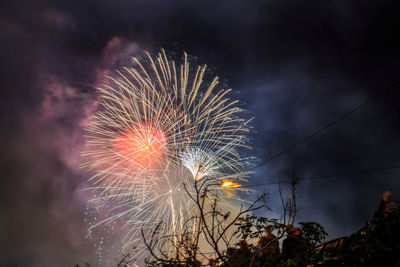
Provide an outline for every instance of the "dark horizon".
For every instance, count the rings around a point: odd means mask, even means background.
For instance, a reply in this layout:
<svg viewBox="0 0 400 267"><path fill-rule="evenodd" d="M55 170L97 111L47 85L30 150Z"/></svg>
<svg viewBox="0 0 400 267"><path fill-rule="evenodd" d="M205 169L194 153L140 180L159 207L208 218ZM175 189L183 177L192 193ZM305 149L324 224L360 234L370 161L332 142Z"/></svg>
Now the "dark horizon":
<svg viewBox="0 0 400 267"><path fill-rule="evenodd" d="M301 178L400 166L400 141L398 72L400 57L398 1L310 1L306 3L295 1L221 1L217 3L189 1L92 1L41 0L27 3L23 1L5 1L0 4L0 47L1 125L3 176L1 183L1 257L0 266L69 266L95 260L93 244L86 237L88 225L85 221L86 197L82 190L87 184L88 173L79 168L84 122L93 113L96 96L95 86L129 56L142 54L145 49L155 53L161 47L178 55L184 51L197 58L199 63L206 64L232 88L241 92L232 96L244 102L250 118L254 116L253 154L262 162L320 129L386 88L391 88L369 103L323 132L259 168L251 178L250 184L262 184L286 179L293 170ZM330 239L355 232L369 219L384 190L392 190L394 199L400 199L399 168L300 182L298 189L298 221L316 221L324 226ZM270 205L277 210L276 187L260 186L257 190L271 192Z"/></svg>

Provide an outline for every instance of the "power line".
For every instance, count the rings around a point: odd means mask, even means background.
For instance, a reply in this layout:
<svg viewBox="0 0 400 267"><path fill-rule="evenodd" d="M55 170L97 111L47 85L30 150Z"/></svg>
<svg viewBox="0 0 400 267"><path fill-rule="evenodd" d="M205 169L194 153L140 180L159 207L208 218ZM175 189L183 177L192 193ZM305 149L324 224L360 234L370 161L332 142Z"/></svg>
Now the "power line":
<svg viewBox="0 0 400 267"><path fill-rule="evenodd" d="M325 175L309 177L302 180L310 180L323 179L341 176L345 176L362 174L372 172L377 172L395 169L399 169L400 167L400 166L394 166L390 167L387 167L372 169L357 171L350 172L337 174Z"/></svg>
<svg viewBox="0 0 400 267"><path fill-rule="evenodd" d="M352 109L338 118L319 129L315 132L310 135L291 145L286 148L280 152L274 155L268 159L262 162L254 167L250 169L250 171L260 167L261 166L268 163L273 160L279 157L298 146L306 142L312 138L318 135L322 132L344 119L353 113L360 109L374 100L380 96L388 90L393 88L395 86L390 86L385 89L382 90L373 96L367 99L363 102Z"/></svg>
<svg viewBox="0 0 400 267"><path fill-rule="evenodd" d="M326 175L312 176L304 178L299 180L300 182L312 180L323 179L331 178L335 177L346 176L362 174L373 172L377 172L396 169L400 169L400 165L395 166L370 169L348 172L332 174ZM291 181L286 179L287 180L280 180L267 183L258 184L254 184L242 186L243 188L259 186L270 185L282 183L288 183Z"/></svg>

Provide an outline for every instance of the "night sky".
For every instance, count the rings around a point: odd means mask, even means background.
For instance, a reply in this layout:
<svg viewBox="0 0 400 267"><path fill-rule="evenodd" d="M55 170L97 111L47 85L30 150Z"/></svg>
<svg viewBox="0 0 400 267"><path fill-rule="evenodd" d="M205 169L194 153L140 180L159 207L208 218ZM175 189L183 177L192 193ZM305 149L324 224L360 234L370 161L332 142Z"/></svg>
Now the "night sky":
<svg viewBox="0 0 400 267"><path fill-rule="evenodd" d="M0 266L72 266L77 263L96 262L91 241L84 238L88 227L84 219L86 197L82 190L87 184L88 173L79 168L85 122L95 109L96 97L95 86L123 60L132 55L140 55L145 49L156 53L160 47L178 54L184 51L213 68L215 73L228 80L229 86L241 93L235 96L245 103L250 116L254 116L253 153L261 162L318 130L384 89L390 88L373 101L312 139L257 169L250 182L254 184L285 180L292 170L301 178L400 165L400 113L399 96L400 38L399 1L278 1L274 0L240 1L177 1L90 0L80 1L39 0L29 1L14 0L0 2L0 108L1 124L0 237ZM384 189L392 189L394 200L400 197L400 168L386 171L300 182L298 189L298 221L316 221L323 224L331 239L357 231L370 216ZM261 186L255 189L271 192L270 206L279 213L275 187Z"/></svg>

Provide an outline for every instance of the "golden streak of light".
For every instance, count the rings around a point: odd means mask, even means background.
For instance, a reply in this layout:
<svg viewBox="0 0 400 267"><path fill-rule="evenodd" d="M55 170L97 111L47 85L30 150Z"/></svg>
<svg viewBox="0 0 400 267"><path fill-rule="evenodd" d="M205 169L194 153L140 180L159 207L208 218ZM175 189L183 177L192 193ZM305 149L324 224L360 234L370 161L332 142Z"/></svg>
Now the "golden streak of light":
<svg viewBox="0 0 400 267"><path fill-rule="evenodd" d="M230 180L226 180L222 182L221 187L224 188L228 189L241 187L241 184L233 182L233 181Z"/></svg>

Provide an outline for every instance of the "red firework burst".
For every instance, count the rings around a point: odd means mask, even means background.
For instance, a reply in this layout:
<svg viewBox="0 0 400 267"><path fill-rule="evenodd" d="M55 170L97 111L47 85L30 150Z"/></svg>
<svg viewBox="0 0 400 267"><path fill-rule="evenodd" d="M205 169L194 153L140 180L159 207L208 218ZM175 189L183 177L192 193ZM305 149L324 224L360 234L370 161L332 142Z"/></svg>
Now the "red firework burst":
<svg viewBox="0 0 400 267"><path fill-rule="evenodd" d="M165 151L166 137L163 131L150 123L144 123L142 124L135 124L130 127L123 133L117 136L113 141L115 151L125 159L125 163L130 164L139 168L150 169L159 167L162 161L162 158Z"/></svg>

